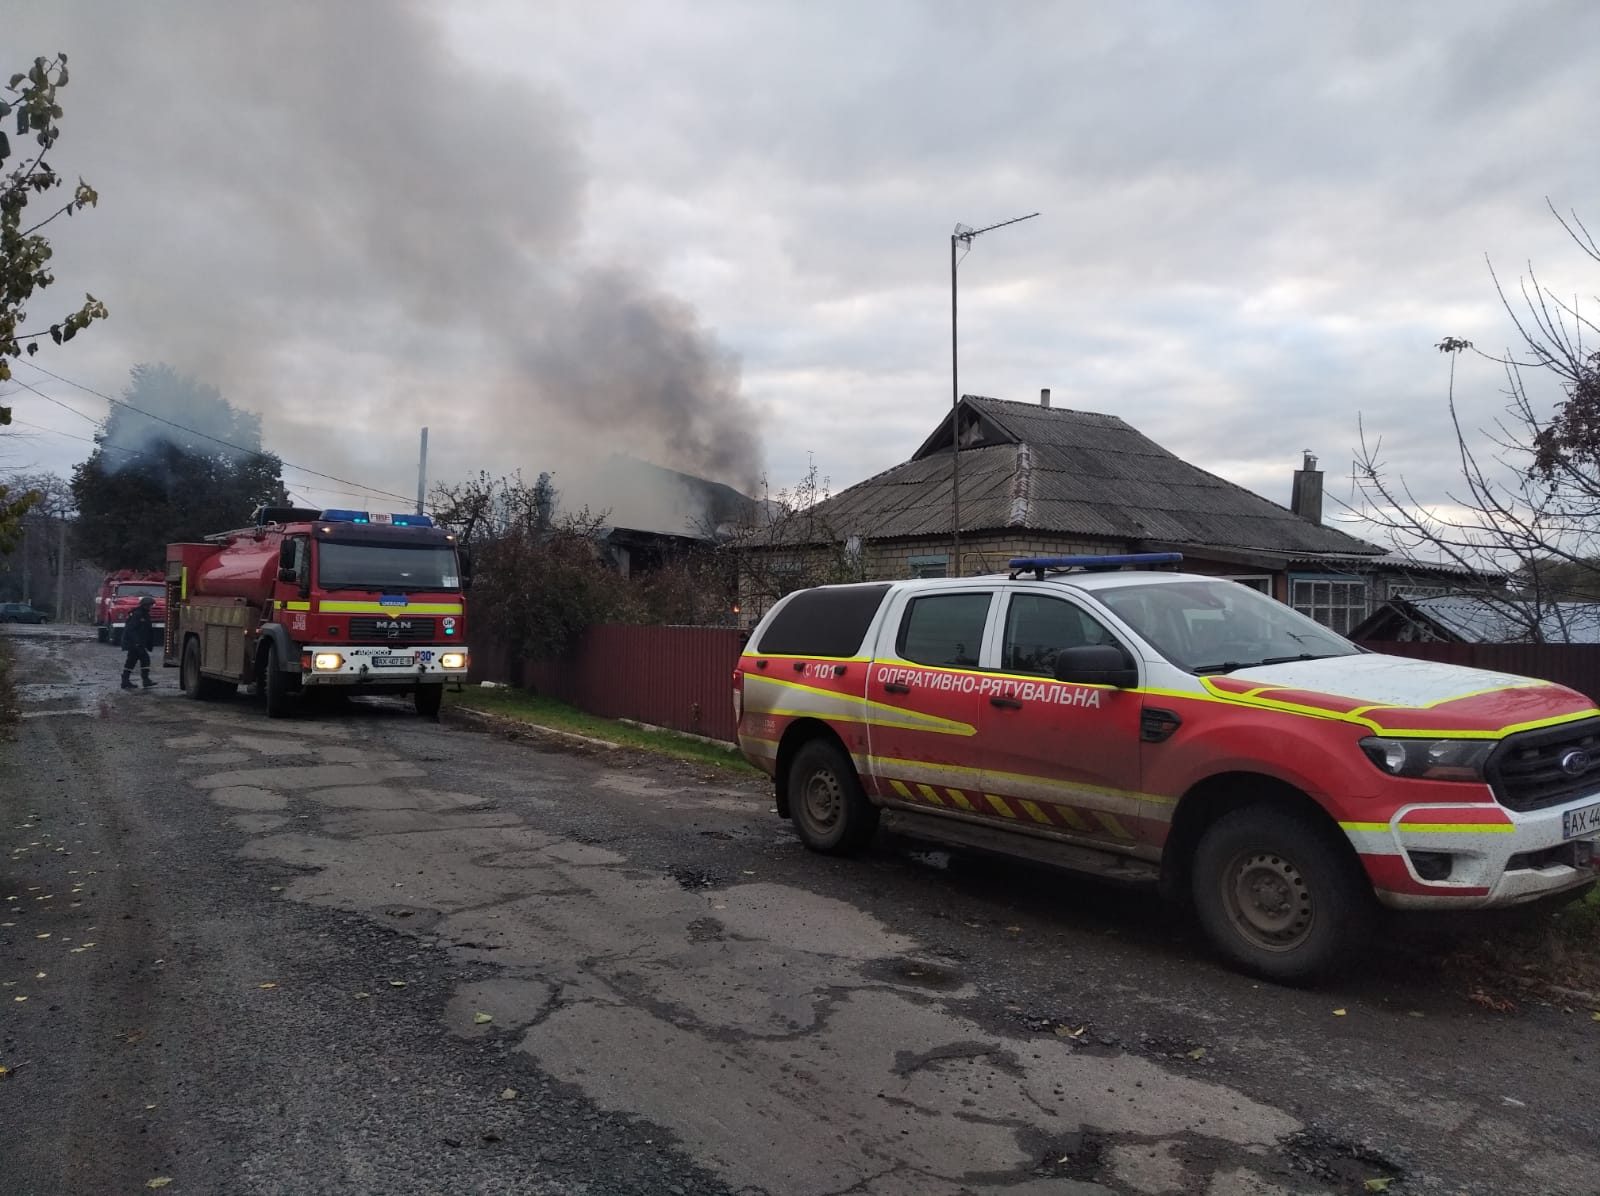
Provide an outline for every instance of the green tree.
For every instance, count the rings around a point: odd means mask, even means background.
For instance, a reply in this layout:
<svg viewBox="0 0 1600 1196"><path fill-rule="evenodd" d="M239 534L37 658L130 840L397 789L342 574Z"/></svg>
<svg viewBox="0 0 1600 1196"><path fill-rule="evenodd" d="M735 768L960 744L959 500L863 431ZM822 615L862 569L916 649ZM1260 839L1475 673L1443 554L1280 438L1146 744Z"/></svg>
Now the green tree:
<svg viewBox="0 0 1600 1196"><path fill-rule="evenodd" d="M31 219L26 212L31 201L50 202L49 194L64 184L45 158L60 136L58 92L69 83L65 53L53 59L37 58L29 70L12 76L5 90L12 98L0 98L0 381L11 379L10 359L37 353L41 337L48 335L58 346L107 313L105 305L89 294L83 306L39 331L20 331L28 301L55 281L49 267L53 249L40 230L59 217L97 203L97 192L80 178L67 201ZM35 500L33 494L0 485L0 553L12 548L21 518ZM13 145L3 123L14 112L18 162L12 165ZM10 424L11 411L0 403L0 425ZM19 148L30 136L34 146Z"/></svg>
<svg viewBox="0 0 1600 1196"><path fill-rule="evenodd" d="M261 449L260 417L230 405L216 389L182 375L166 364L135 366L127 388L96 436L96 451L75 469L71 488L79 510L79 547L83 556L106 568L160 568L167 543L191 540L245 525L256 506L287 503L280 458Z"/></svg>

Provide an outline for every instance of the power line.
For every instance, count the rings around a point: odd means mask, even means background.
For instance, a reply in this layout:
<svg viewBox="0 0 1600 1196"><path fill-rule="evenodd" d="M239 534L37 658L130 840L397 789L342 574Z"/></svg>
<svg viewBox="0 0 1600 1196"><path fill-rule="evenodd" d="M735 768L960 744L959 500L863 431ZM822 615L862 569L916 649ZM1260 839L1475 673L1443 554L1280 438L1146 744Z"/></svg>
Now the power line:
<svg viewBox="0 0 1600 1196"><path fill-rule="evenodd" d="M125 400L105 394L85 385L56 374L26 359L21 359L22 363L45 375L109 403L127 408L148 418L221 445L237 452L264 458L271 457L285 467L375 495L408 503L414 501L409 497L367 486L357 482L286 462L282 458L259 449L248 448L187 426L147 411Z"/></svg>

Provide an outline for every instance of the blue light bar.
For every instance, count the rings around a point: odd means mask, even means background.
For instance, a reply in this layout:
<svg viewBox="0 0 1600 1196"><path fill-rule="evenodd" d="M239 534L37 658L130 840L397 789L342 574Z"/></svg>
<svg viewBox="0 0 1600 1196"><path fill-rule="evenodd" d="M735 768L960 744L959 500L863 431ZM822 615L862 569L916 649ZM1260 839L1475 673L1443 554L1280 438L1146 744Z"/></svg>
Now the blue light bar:
<svg viewBox="0 0 1600 1196"><path fill-rule="evenodd" d="M433 521L426 515L411 513L379 514L347 509L329 509L323 511L319 517L321 521L412 527L434 527Z"/></svg>
<svg viewBox="0 0 1600 1196"><path fill-rule="evenodd" d="M1126 566L1144 566L1180 562L1183 558L1181 553L1170 552L1095 556L1091 555L1044 558L1014 558L1009 563L1009 567L1018 572L1033 572L1042 576L1045 571L1079 568L1089 571L1110 571Z"/></svg>

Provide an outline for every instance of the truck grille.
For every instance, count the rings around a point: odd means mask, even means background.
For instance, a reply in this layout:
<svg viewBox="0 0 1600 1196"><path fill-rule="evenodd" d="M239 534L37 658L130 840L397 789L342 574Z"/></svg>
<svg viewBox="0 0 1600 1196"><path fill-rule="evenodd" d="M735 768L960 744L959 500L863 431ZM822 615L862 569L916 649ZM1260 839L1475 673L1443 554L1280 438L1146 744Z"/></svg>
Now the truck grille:
<svg viewBox="0 0 1600 1196"><path fill-rule="evenodd" d="M433 618L398 615L394 618L380 617L351 618L349 626L349 639L354 640L368 640L406 642L431 642L435 637L435 622Z"/></svg>
<svg viewBox="0 0 1600 1196"><path fill-rule="evenodd" d="M1509 735L1489 758L1487 773L1499 802L1508 808L1522 812L1553 806L1584 792L1600 790L1600 719L1590 719L1553 727Z"/></svg>

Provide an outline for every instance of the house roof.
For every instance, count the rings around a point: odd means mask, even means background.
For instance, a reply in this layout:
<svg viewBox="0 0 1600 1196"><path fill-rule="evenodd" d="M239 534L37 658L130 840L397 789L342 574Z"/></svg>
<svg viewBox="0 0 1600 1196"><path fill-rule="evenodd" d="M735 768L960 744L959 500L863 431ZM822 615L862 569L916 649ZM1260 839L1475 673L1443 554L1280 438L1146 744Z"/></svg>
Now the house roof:
<svg viewBox="0 0 1600 1196"><path fill-rule="evenodd" d="M1377 555L1382 550L1337 530L1311 523L1281 506L1182 460L1116 416L966 395L961 404L961 532L1023 530L1122 540L1258 549L1287 554ZM839 537L858 535L868 540L951 534L951 415L946 417L910 460L839 493L814 508L815 523Z"/></svg>
<svg viewBox="0 0 1600 1196"><path fill-rule="evenodd" d="M1506 603L1496 603L1480 597L1447 595L1414 599L1394 598L1367 618L1363 624L1372 623L1388 611L1398 612L1402 617L1420 616L1465 642L1480 643L1517 643L1530 641L1525 623L1506 608L1516 601L1509 596ZM1545 643L1600 643L1600 603L1559 603L1546 605L1540 619L1540 632ZM1359 627L1352 632L1353 637L1361 631Z"/></svg>

